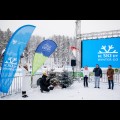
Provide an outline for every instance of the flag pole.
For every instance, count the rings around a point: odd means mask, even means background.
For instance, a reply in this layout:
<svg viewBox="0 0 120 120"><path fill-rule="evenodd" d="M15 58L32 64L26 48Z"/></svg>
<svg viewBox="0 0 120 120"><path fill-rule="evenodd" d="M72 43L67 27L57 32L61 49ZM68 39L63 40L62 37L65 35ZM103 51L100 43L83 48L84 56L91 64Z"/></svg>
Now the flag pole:
<svg viewBox="0 0 120 120"><path fill-rule="evenodd" d="M31 88L33 87L33 76L35 76L33 75L33 62L34 60L32 60L32 71L31 71ZM33 56L35 56L35 51ZM34 57L33 57L34 58Z"/></svg>
<svg viewBox="0 0 120 120"><path fill-rule="evenodd" d="M33 82L33 74L31 77L31 89L33 86L32 87Z"/></svg>

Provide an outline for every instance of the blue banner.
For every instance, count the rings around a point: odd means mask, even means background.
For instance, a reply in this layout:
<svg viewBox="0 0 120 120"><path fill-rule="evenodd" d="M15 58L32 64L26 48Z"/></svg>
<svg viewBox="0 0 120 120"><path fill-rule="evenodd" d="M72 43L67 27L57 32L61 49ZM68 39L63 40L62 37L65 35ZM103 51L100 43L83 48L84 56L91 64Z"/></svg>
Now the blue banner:
<svg viewBox="0 0 120 120"><path fill-rule="evenodd" d="M45 40L41 43L40 43L35 52L35 54L32 67L32 75L36 74L35 73L44 63L50 56L55 50L57 48L57 44L52 40Z"/></svg>
<svg viewBox="0 0 120 120"><path fill-rule="evenodd" d="M8 43L4 54L4 58L2 64L0 79L0 91L4 93L8 93L9 89L11 85L15 74L19 63L20 57L22 54L28 42L29 41L32 34L35 28L35 26L31 25L26 25L21 27L17 30L16 30L10 39Z"/></svg>
<svg viewBox="0 0 120 120"><path fill-rule="evenodd" d="M112 65L113 68L120 68L120 37L115 37L117 38L106 38L91 40L83 40L82 43L82 67L86 66L86 65L90 67L95 67L97 63L98 65L99 63L100 67L104 67L105 68L109 66L107 65Z"/></svg>

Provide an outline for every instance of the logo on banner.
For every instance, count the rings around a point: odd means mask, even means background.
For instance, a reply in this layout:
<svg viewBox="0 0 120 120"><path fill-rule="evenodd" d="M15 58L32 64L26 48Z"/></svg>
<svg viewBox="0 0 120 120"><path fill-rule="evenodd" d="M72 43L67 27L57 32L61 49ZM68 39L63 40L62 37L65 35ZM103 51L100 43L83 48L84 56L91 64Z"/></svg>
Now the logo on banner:
<svg viewBox="0 0 120 120"><path fill-rule="evenodd" d="M12 41L13 45L17 43L17 40L14 40Z"/></svg>
<svg viewBox="0 0 120 120"><path fill-rule="evenodd" d="M106 46L102 45L101 50L99 50L98 55L98 61L114 61L112 62L117 61L118 61L118 54L117 49L116 51L113 45L107 45L109 46L104 45ZM108 50L107 48L108 46Z"/></svg>
<svg viewBox="0 0 120 120"><path fill-rule="evenodd" d="M16 68L17 66L17 58L15 58L9 57L7 61L5 62L5 66L6 68L4 69L10 69L11 67L11 70Z"/></svg>
<svg viewBox="0 0 120 120"><path fill-rule="evenodd" d="M51 48L52 46L48 44L46 44L42 46L42 49L45 51L50 52L51 50Z"/></svg>

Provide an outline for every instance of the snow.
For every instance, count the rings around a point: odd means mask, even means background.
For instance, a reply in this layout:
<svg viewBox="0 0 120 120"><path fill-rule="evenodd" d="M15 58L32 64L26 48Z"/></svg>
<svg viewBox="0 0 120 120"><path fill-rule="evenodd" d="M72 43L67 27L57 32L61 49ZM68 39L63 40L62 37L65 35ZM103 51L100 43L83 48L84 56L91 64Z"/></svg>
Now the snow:
<svg viewBox="0 0 120 120"><path fill-rule="evenodd" d="M89 85L89 87L87 88L83 86L83 81L79 82L80 81L75 81L72 86L69 87L65 89L60 89L62 88L58 87L53 90L52 90L48 93L46 92L42 93L41 94L40 89L39 87L35 88L31 88L27 93L29 97L25 98L23 98L21 97L21 93L14 95L16 94L2 98L0 98L0 100L120 100L120 88L119 84L116 84L115 82L114 90L108 89L108 84L106 83L102 83L101 81L100 88L101 89L95 88L94 87L94 82L90 82Z"/></svg>
<svg viewBox="0 0 120 120"><path fill-rule="evenodd" d="M27 98L22 98L21 95L22 97L21 93L15 94L1 98L0 99L1 100L120 100L120 87L118 83L115 83L115 85L114 90L110 90L106 88L108 88L108 83L102 83L101 81L100 89L98 89L94 88L94 81L90 81L89 84L89 88L84 88L83 85L83 81L75 81L73 85L65 89L60 89L62 88L58 87L48 93L45 92L43 93L40 92L40 88L39 87L35 88L31 88L30 85L30 76L28 79L28 89L27 93L29 97ZM36 74L40 74L35 76L34 77L33 85L35 85L37 80L41 76L43 71L47 71L51 69L50 68L46 68L42 67L42 68L38 70ZM65 70L72 71L71 66L64 66L64 68L55 68L55 72L63 72L63 70ZM17 69L15 76L22 76L22 71L21 69ZM102 68L103 71L106 72L106 69L108 68ZM89 68L90 72L91 71L95 68ZM28 71L31 72L31 71L32 70ZM14 87L14 82L13 84ZM21 77L20 79L22 79ZM106 79L105 81L107 81ZM15 82L17 81L13 81ZM82 72L82 69L81 70Z"/></svg>

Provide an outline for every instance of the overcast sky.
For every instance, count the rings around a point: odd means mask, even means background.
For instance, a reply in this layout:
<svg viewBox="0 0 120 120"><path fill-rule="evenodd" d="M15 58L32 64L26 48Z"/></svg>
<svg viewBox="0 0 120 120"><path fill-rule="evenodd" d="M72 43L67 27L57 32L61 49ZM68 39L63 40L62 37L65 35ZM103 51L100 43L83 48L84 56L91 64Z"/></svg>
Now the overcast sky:
<svg viewBox="0 0 120 120"><path fill-rule="evenodd" d="M0 20L0 29L4 31L8 29L6 28L10 28L11 31L14 32L20 27L27 24L35 25L36 27L35 32L34 30L33 35L37 35L46 37L46 38L51 36L54 35L63 35L73 37L75 36L75 21L77 20ZM120 31L120 20L82 20L81 25L81 32L83 33L98 32L111 30L115 30L119 29Z"/></svg>

